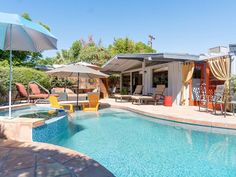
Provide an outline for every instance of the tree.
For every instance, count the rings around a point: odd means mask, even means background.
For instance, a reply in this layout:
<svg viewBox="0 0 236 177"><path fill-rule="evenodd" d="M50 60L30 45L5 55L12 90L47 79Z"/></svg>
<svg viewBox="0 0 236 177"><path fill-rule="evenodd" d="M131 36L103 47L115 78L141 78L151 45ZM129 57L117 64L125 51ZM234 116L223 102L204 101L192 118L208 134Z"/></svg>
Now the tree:
<svg viewBox="0 0 236 177"><path fill-rule="evenodd" d="M51 30L49 26L41 22L38 22L39 24L49 31L51 31Z"/></svg>
<svg viewBox="0 0 236 177"><path fill-rule="evenodd" d="M101 66L102 65L109 59L110 59L111 56L109 52L106 48L95 46L97 45L93 46L89 46L89 45L81 49L79 60L82 61L90 63Z"/></svg>
<svg viewBox="0 0 236 177"><path fill-rule="evenodd" d="M71 57L72 63L74 61L75 63L78 59L80 54L80 52L82 48L82 42L77 40L73 42L71 48L70 46L69 52Z"/></svg>
<svg viewBox="0 0 236 177"><path fill-rule="evenodd" d="M113 44L108 47L109 50L112 55L122 54L129 53L152 53L157 52L149 46L145 44L142 42L137 42L137 43L130 39L126 37L127 38L122 38L114 39L114 40Z"/></svg>
<svg viewBox="0 0 236 177"><path fill-rule="evenodd" d="M29 15L28 13L24 12L21 16L26 19L30 21L32 21L32 20Z"/></svg>

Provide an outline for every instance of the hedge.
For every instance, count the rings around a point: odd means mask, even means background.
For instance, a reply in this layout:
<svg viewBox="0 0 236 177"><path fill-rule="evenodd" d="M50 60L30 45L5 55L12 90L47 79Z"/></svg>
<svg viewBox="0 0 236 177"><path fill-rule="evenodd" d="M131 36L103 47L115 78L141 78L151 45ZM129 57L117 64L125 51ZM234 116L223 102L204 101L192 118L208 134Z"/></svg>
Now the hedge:
<svg viewBox="0 0 236 177"><path fill-rule="evenodd" d="M36 70L31 68L21 67L13 67L13 81L12 83L13 95L15 95L15 91L16 92L14 83L18 82L23 84L27 88L28 83L31 81L35 81L39 83L46 88L50 89L50 79L48 75L44 72ZM8 94L9 80L9 68L5 67L0 67L0 102L5 101L7 101Z"/></svg>

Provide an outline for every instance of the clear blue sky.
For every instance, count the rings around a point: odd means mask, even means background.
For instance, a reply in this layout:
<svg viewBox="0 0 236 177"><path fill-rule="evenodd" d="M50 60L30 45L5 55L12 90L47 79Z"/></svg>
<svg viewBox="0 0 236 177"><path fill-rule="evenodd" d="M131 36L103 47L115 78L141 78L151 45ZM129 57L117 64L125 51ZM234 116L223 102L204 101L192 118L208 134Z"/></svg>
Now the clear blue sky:
<svg viewBox="0 0 236 177"><path fill-rule="evenodd" d="M65 49L69 48L72 42L77 39L86 38L91 34L97 42L101 38L104 46L112 43L115 37L128 37L136 41L142 41L147 43L149 33L156 37L153 46L158 52L181 52L194 54L198 54L202 52L206 52L208 48L220 45L227 45L230 43L236 43L236 0L0 0L0 11L4 12L21 14L28 11L33 21L41 21L49 25L53 34L58 38L58 49ZM45 55L53 55L55 52L46 52Z"/></svg>

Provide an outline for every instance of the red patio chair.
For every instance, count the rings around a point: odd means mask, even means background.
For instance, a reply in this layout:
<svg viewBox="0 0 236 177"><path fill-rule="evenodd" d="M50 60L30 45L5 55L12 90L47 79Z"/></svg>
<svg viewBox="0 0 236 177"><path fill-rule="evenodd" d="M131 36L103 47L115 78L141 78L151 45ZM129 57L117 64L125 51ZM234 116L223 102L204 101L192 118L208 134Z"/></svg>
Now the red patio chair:
<svg viewBox="0 0 236 177"><path fill-rule="evenodd" d="M15 83L17 92L17 94L15 98L15 101L20 100L20 101L24 100L28 100L28 94L24 85L20 83Z"/></svg>
<svg viewBox="0 0 236 177"><path fill-rule="evenodd" d="M50 94L48 90L36 82L34 81L33 81L28 84L29 92L29 100L45 99L49 98Z"/></svg>

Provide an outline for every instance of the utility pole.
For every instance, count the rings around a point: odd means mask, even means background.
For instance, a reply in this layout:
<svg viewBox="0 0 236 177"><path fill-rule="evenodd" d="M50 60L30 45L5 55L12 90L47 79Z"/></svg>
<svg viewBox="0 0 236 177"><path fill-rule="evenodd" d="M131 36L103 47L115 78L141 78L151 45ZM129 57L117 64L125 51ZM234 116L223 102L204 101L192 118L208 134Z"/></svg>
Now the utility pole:
<svg viewBox="0 0 236 177"><path fill-rule="evenodd" d="M148 44L152 49L152 43L154 39L155 41L155 37L153 35L149 35L148 37L148 39L149 37Z"/></svg>

